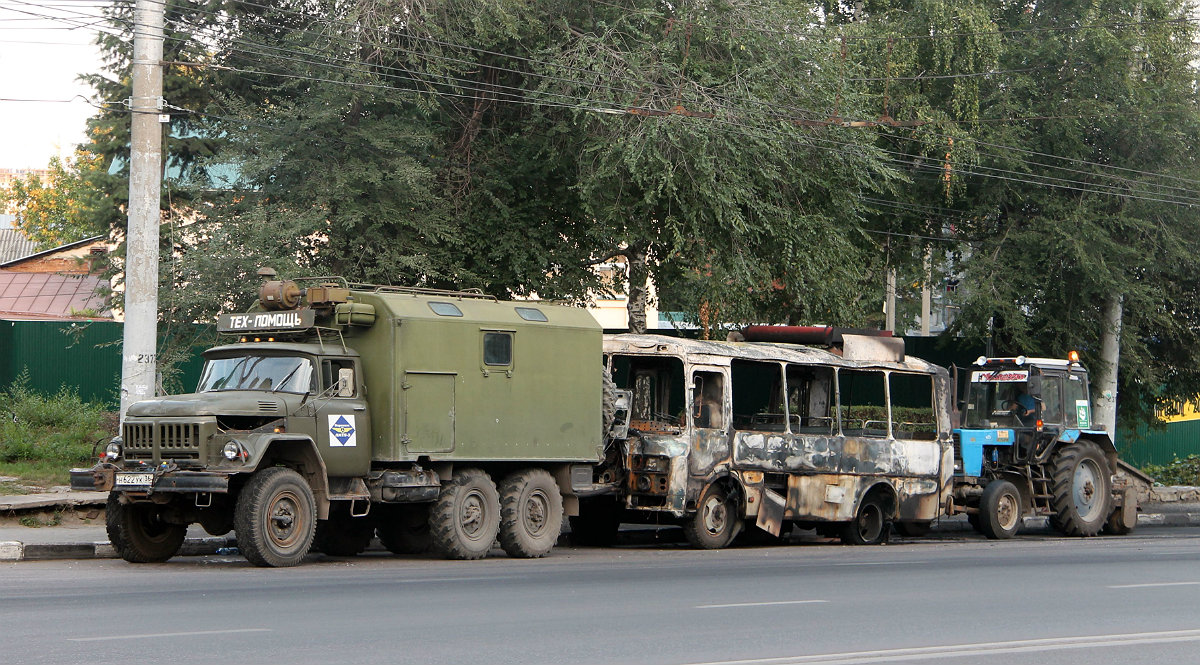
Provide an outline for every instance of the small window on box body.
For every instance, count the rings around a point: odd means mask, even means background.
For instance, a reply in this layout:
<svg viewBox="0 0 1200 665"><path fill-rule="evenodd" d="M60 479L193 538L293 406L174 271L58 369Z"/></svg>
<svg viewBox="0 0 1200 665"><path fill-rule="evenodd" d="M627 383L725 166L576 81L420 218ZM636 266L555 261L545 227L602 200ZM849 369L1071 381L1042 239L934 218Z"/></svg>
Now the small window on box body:
<svg viewBox="0 0 1200 665"><path fill-rule="evenodd" d="M541 322L547 322L548 320L547 316L541 310L530 307L516 307L515 310L521 318L528 321Z"/></svg>
<svg viewBox="0 0 1200 665"><path fill-rule="evenodd" d="M431 310L436 314L440 316L445 316L462 317L463 313L454 303L434 301L428 303Z"/></svg>
<svg viewBox="0 0 1200 665"><path fill-rule="evenodd" d="M485 332L483 344L484 348L484 364L490 366L512 366L512 333L504 332Z"/></svg>

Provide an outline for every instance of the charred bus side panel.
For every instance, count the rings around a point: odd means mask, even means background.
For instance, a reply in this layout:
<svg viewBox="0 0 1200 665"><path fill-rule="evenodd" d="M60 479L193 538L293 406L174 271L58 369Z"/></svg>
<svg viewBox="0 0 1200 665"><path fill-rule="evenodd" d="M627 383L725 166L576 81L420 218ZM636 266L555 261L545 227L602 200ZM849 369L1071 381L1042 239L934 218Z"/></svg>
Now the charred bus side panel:
<svg viewBox="0 0 1200 665"><path fill-rule="evenodd" d="M728 544L747 520L776 534L785 522L836 532L851 541L880 542L892 522L919 527L939 517L948 501L953 470L949 382L946 370L914 358L852 359L822 350L791 344L714 342L629 335L608 336L604 346L617 385L633 392L626 507L636 512L667 513L682 520L692 542L705 547Z"/></svg>

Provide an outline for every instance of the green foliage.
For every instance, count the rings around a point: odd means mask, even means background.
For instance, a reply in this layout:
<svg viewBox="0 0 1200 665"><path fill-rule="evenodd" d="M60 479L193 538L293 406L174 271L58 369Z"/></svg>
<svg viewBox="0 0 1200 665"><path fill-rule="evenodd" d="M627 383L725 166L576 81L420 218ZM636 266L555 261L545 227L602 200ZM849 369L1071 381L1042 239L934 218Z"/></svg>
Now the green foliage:
<svg viewBox="0 0 1200 665"><path fill-rule="evenodd" d="M0 404L4 405L0 413L0 463L48 463L60 466L63 472L69 466L89 463L93 442L111 434L108 414L102 406L82 401L74 389L64 387L53 395L42 394L30 389L28 375L24 373L0 393Z"/></svg>
<svg viewBox="0 0 1200 665"><path fill-rule="evenodd" d="M36 244L40 251L90 237L106 234L108 229L95 223L86 214L87 202L96 195L90 179L100 167L100 158L84 150L79 150L66 162L57 156L51 158L45 183L37 174L14 179L7 194L0 197L0 202L13 207L16 212L16 228Z"/></svg>
<svg viewBox="0 0 1200 665"><path fill-rule="evenodd" d="M1192 454L1183 459L1176 458L1170 463L1163 465L1148 464L1142 468L1143 472L1152 477L1158 482L1170 486L1180 485L1185 486L1200 486L1200 455Z"/></svg>

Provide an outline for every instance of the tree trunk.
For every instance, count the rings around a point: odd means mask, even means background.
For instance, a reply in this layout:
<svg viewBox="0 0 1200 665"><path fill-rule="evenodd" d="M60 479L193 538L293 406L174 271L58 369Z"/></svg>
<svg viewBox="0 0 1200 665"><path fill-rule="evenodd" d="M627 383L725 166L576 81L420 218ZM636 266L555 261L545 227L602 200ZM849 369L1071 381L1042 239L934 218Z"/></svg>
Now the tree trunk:
<svg viewBox="0 0 1200 665"><path fill-rule="evenodd" d="M645 251L636 247L630 247L626 255L628 262L628 297L627 304L628 328L630 333L646 333L647 317L646 313L648 296L648 263Z"/></svg>
<svg viewBox="0 0 1200 665"><path fill-rule="evenodd" d="M1094 424L1102 427L1115 437L1116 429L1119 355L1123 310L1123 296L1116 294L1110 294L1104 305L1101 339L1101 362L1096 372L1093 384Z"/></svg>

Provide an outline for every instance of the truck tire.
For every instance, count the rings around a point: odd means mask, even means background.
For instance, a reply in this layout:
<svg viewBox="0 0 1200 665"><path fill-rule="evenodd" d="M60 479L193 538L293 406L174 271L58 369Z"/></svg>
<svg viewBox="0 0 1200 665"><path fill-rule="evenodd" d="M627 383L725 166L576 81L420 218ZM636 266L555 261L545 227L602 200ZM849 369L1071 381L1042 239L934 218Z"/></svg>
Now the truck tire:
<svg viewBox="0 0 1200 665"><path fill-rule="evenodd" d="M739 512L737 499L720 484L711 484L704 491L695 511L683 524L685 537L692 546L699 549L720 549L729 546L740 530L742 522Z"/></svg>
<svg viewBox="0 0 1200 665"><path fill-rule="evenodd" d="M366 550L375 533L374 520L363 517L351 517L348 505L343 502L337 502L343 505L331 504L329 519L317 521L313 547L326 555L338 557L347 557L356 556Z"/></svg>
<svg viewBox="0 0 1200 665"><path fill-rule="evenodd" d="M1017 534L1022 522L1022 506L1019 492L1014 484L1004 479L994 479L985 488L980 501L980 530L988 539L1008 539Z"/></svg>
<svg viewBox="0 0 1200 665"><path fill-rule="evenodd" d="M1053 460L1053 477L1052 505L1055 511L1050 520L1056 529L1065 535L1087 537L1097 535L1104 526L1111 512L1111 478L1106 458L1098 446L1091 441L1082 440L1061 447L1056 453Z"/></svg>
<svg viewBox="0 0 1200 665"><path fill-rule="evenodd" d="M316 523L315 503L311 489L299 473L287 467L271 467L255 473L243 488L237 500L235 515L235 531L239 549L253 565L265 567L284 567L298 565L307 554L313 542Z"/></svg>
<svg viewBox="0 0 1200 665"><path fill-rule="evenodd" d="M616 544L621 522L621 509L615 500L610 497L582 498L580 502L580 515L569 517L571 544L579 546L611 546Z"/></svg>
<svg viewBox="0 0 1200 665"><path fill-rule="evenodd" d="M478 469L455 470L450 482L443 486L440 495L430 510L430 527L433 548L448 558L463 560L485 558L497 536L499 524L500 505L496 486L486 472Z"/></svg>
<svg viewBox="0 0 1200 665"><path fill-rule="evenodd" d="M551 474L542 469L532 468L519 471L507 477L499 487L500 509L499 543L508 555L515 558L538 558L547 555L555 545L562 529L563 503L559 488Z"/></svg>
<svg viewBox="0 0 1200 665"><path fill-rule="evenodd" d="M383 546L394 554L421 554L430 550L432 542L429 520L430 504L405 504L394 506L388 506L380 514L376 532Z"/></svg>
<svg viewBox="0 0 1200 665"><path fill-rule="evenodd" d="M868 496L861 502L855 519L842 525L841 530L841 541L848 545L878 545L886 543L890 535L891 525L887 517L883 506L878 497Z"/></svg>
<svg viewBox="0 0 1200 665"><path fill-rule="evenodd" d="M111 492L106 502L106 530L114 550L125 560L132 563L150 563L166 561L178 552L185 538L186 526L164 522L161 518L161 505L152 503L120 503L118 492Z"/></svg>

